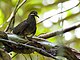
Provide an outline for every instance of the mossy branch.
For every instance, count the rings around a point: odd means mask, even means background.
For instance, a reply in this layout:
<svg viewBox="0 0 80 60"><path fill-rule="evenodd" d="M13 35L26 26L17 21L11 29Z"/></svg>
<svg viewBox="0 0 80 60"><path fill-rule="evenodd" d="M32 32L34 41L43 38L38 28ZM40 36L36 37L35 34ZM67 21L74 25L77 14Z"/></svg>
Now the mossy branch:
<svg viewBox="0 0 80 60"><path fill-rule="evenodd" d="M37 36L40 38L45 38L45 39L53 37L64 33L68 32L77 28L80 27L80 22L76 23L73 25L67 28L58 30L53 32L51 32L44 34Z"/></svg>

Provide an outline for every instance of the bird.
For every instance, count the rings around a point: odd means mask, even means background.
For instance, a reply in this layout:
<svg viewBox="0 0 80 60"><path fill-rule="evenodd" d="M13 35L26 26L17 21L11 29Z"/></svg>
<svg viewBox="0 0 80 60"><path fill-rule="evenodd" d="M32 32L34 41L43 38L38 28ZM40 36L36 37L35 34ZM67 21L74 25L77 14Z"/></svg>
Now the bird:
<svg viewBox="0 0 80 60"><path fill-rule="evenodd" d="M35 16L39 18L40 17L36 14L38 14L37 11L31 11L29 15L28 14L28 18L27 18L15 27L13 29L13 33L17 35L19 35L25 37L30 37L34 36L34 35L36 32L36 21Z"/></svg>

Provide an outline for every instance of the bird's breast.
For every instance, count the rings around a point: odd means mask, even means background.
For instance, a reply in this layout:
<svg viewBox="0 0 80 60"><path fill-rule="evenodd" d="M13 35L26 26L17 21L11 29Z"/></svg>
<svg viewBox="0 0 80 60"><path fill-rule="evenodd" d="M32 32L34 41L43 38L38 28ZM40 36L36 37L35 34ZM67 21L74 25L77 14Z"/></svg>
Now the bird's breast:
<svg viewBox="0 0 80 60"><path fill-rule="evenodd" d="M27 35L28 35L35 31L36 27L36 22L34 21L30 23L29 23L28 27L25 29L24 34Z"/></svg>

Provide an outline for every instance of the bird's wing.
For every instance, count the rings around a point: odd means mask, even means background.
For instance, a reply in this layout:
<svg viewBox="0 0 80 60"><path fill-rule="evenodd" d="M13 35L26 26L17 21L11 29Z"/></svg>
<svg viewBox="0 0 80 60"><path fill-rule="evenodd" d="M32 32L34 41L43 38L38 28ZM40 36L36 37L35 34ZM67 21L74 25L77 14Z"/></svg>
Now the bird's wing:
<svg viewBox="0 0 80 60"><path fill-rule="evenodd" d="M28 25L27 21L24 21L22 22L13 29L13 33L16 34L21 34L25 29L25 27L26 29Z"/></svg>

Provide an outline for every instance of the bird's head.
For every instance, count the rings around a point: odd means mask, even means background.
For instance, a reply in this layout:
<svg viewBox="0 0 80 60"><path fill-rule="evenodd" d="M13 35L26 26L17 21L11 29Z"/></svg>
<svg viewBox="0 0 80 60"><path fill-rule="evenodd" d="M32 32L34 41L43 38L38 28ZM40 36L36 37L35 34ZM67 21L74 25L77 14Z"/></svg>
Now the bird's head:
<svg viewBox="0 0 80 60"><path fill-rule="evenodd" d="M30 15L35 16L39 18L40 17L36 14L38 14L37 11L32 11L30 14Z"/></svg>

